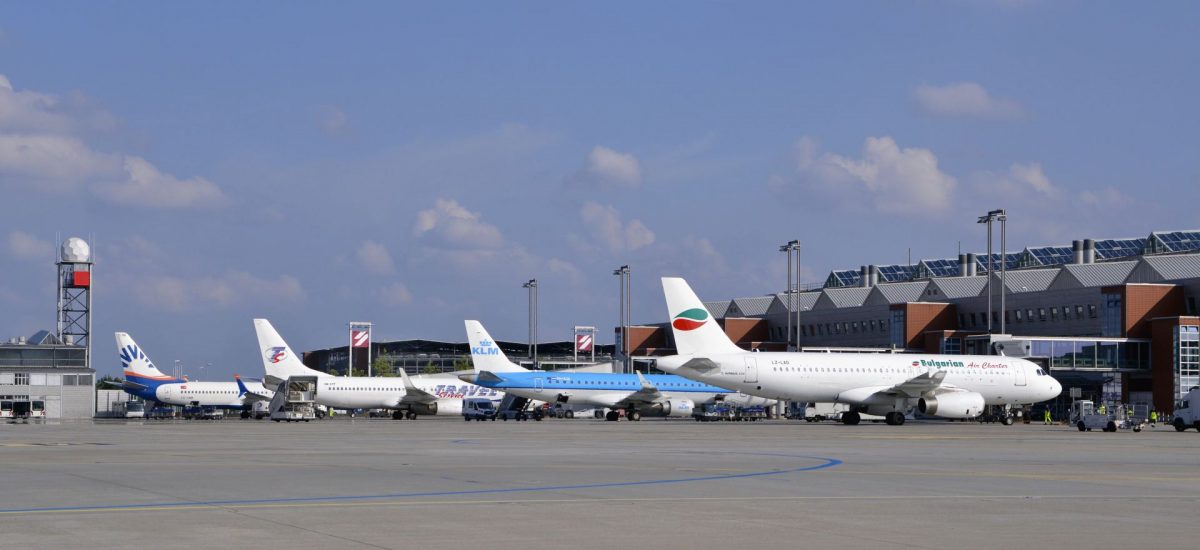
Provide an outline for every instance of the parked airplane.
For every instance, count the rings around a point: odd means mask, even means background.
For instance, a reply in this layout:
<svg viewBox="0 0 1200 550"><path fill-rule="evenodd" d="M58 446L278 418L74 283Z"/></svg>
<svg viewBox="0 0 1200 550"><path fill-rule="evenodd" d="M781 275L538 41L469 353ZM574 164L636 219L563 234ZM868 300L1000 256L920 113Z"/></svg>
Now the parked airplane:
<svg viewBox="0 0 1200 550"><path fill-rule="evenodd" d="M1023 359L999 356L827 353L797 352L751 352L741 349L730 340L686 282L680 278L663 278L662 281L678 355L657 360L657 368L695 380L725 386L755 395L805 402L835 402L850 405L852 410L841 415L845 424L858 424L861 413L884 415L889 425L904 424L905 413L915 408L924 414L948 418L970 418L980 415L986 405L1023 405L1051 399L1059 395L1063 387L1036 364Z"/></svg>
<svg viewBox="0 0 1200 550"><path fill-rule="evenodd" d="M314 376L319 380L315 400L318 404L341 409L392 409L394 419L414 419L419 415L461 415L463 397L483 397L499 400L504 396L496 390L463 382L450 375L427 375L409 376L401 369L399 378L383 377L339 377L311 369L304 365L267 319L255 319L254 324L268 382L281 382L293 376Z"/></svg>
<svg viewBox="0 0 1200 550"><path fill-rule="evenodd" d="M247 383L238 377L234 382L209 382L191 381L166 375L157 369L146 354L127 333L117 331L115 335L120 358L123 366L125 380L122 386L126 392L151 402L157 402L181 406L211 406L230 409L243 409L243 417L248 416L249 408L257 401L269 401L273 393L256 380Z"/></svg>
<svg viewBox="0 0 1200 550"><path fill-rule="evenodd" d="M624 408L628 419L636 421L643 415L680 417L691 416L696 404L704 405L721 401L738 406L773 405L775 400L756 397L671 375L530 371L508 360L479 321L467 320L465 324L475 373L462 375L468 381L530 399L580 405L586 408L608 408L606 419L614 422L620 416L614 409Z"/></svg>

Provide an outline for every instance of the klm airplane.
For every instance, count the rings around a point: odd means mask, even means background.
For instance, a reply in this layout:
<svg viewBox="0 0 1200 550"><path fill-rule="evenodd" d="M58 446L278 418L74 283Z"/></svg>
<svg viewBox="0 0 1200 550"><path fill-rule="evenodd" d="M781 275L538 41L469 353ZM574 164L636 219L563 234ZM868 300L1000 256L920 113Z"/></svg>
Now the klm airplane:
<svg viewBox="0 0 1200 550"><path fill-rule="evenodd" d="M537 401L568 403L589 408L607 408L606 420L615 421L620 417L616 409L625 409L628 420L637 421L644 415L670 417L690 417L696 406L722 402L737 406L771 405L774 399L755 397L673 375L658 375L529 371L507 359L479 321L467 320L465 324L471 350L474 373L462 375L466 381Z"/></svg>

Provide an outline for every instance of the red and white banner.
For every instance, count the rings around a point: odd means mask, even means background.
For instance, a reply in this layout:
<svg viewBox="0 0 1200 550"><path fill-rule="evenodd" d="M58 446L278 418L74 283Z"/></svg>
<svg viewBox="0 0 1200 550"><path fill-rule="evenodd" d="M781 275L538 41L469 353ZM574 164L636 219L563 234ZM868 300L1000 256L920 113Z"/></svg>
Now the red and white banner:
<svg viewBox="0 0 1200 550"><path fill-rule="evenodd" d="M579 352L588 352L592 350L594 342L593 334L577 334L575 337L575 350Z"/></svg>
<svg viewBox="0 0 1200 550"><path fill-rule="evenodd" d="M369 331L365 330L351 330L351 346L357 348L368 348L370 344L370 338Z"/></svg>

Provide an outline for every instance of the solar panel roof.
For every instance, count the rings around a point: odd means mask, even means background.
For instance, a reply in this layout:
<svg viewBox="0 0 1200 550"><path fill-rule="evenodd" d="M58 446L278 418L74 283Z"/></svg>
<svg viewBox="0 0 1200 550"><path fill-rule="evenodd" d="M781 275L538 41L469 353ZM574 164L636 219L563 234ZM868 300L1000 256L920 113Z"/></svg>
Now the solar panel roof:
<svg viewBox="0 0 1200 550"><path fill-rule="evenodd" d="M913 279L917 266L915 265L887 265L878 267L879 277L881 281L892 282L908 281Z"/></svg>
<svg viewBox="0 0 1200 550"><path fill-rule="evenodd" d="M1096 257L1106 260L1131 257L1141 255L1145 249L1146 243L1146 239L1107 239L1095 241Z"/></svg>
<svg viewBox="0 0 1200 550"><path fill-rule="evenodd" d="M1151 247L1155 253L1168 252L1178 252L1196 250L1200 250L1200 231L1176 231L1174 232L1158 232L1152 233L1151 238L1157 242L1152 243Z"/></svg>
<svg viewBox="0 0 1200 550"><path fill-rule="evenodd" d="M1046 246L1027 249L1028 254L1035 261L1031 265L1047 266L1062 265L1073 263L1074 254L1072 248L1068 247L1052 246Z"/></svg>
<svg viewBox="0 0 1200 550"><path fill-rule="evenodd" d="M826 281L825 287L835 287L856 286L861 284L861 273L857 270L836 270L831 272Z"/></svg>
<svg viewBox="0 0 1200 550"><path fill-rule="evenodd" d="M919 263L914 276L918 278L942 277L955 276L959 275L959 264L957 259L939 259L935 260L923 260Z"/></svg>
<svg viewBox="0 0 1200 550"><path fill-rule="evenodd" d="M1010 270L1017 269L1020 264L1022 253L1009 253L1005 259L1005 269ZM978 270L979 273L985 273L987 270L987 253L977 254ZM992 253L992 263L996 271L999 271L1001 267L1001 253Z"/></svg>

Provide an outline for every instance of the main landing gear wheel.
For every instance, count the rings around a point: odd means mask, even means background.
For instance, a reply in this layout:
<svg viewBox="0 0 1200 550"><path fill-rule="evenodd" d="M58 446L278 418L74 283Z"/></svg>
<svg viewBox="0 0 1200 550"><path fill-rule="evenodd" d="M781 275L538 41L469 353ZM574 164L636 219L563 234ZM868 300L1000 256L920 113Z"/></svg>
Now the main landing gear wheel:
<svg viewBox="0 0 1200 550"><path fill-rule="evenodd" d="M904 414L900 412L890 412L885 416L885 420L886 424L895 426L899 426L904 424L906 419Z"/></svg>
<svg viewBox="0 0 1200 550"><path fill-rule="evenodd" d="M640 421L641 417L641 413L635 410L627 412L627 418L631 421Z"/></svg>
<svg viewBox="0 0 1200 550"><path fill-rule="evenodd" d="M414 412L410 410L405 413L405 418L409 420L414 420L417 418L417 414Z"/></svg>
<svg viewBox="0 0 1200 550"><path fill-rule="evenodd" d="M400 420L404 419L404 415L403 411L399 410L394 410L392 413L392 419L395 420Z"/></svg>
<svg viewBox="0 0 1200 550"><path fill-rule="evenodd" d="M849 411L842 414L842 421L844 425L857 425L861 422L861 417L859 413L854 411Z"/></svg>
<svg viewBox="0 0 1200 550"><path fill-rule="evenodd" d="M615 411L608 411L604 417L606 421L618 421L620 416L618 412L614 410Z"/></svg>
<svg viewBox="0 0 1200 550"><path fill-rule="evenodd" d="M1012 416L1005 416L1001 421L1002 424L1006 426L1010 426L1014 424L1015 420Z"/></svg>

